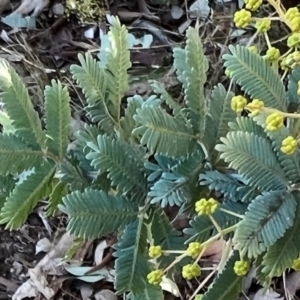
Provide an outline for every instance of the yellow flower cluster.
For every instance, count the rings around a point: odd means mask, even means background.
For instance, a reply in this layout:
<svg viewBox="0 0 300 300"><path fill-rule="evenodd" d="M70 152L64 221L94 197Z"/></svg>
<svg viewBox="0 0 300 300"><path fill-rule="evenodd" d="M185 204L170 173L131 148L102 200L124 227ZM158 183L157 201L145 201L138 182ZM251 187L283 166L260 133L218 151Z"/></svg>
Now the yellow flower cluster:
<svg viewBox="0 0 300 300"><path fill-rule="evenodd" d="M283 140L282 143L281 151L286 154L288 155L292 155L296 150L298 145L297 140L292 137L293 136L289 136Z"/></svg>
<svg viewBox="0 0 300 300"><path fill-rule="evenodd" d="M162 250L161 246L151 246L149 249L149 257L152 258L159 258L162 254Z"/></svg>
<svg viewBox="0 0 300 300"><path fill-rule="evenodd" d="M299 258L295 260L294 259L292 266L292 268L296 271L300 271L300 258Z"/></svg>
<svg viewBox="0 0 300 300"><path fill-rule="evenodd" d="M278 58L279 60L281 53L280 55L280 50L274 47L271 47L267 50L265 58L269 61L272 62L278 61Z"/></svg>
<svg viewBox="0 0 300 300"><path fill-rule="evenodd" d="M264 102L258 99L254 99L253 101L246 106L246 110L247 109L251 112L250 116L253 117L258 115L263 107L264 107Z"/></svg>
<svg viewBox="0 0 300 300"><path fill-rule="evenodd" d="M203 198L196 202L195 207L196 207L195 209L199 216L200 215L210 215L214 213L219 207L220 203L213 198L207 199Z"/></svg>
<svg viewBox="0 0 300 300"><path fill-rule="evenodd" d="M240 28L244 28L248 26L251 20L251 12L248 11L244 9L242 9L238 11L234 14L234 22L236 26L236 27Z"/></svg>
<svg viewBox="0 0 300 300"><path fill-rule="evenodd" d="M269 131L274 131L278 130L284 126L283 122L284 120L284 118L278 113L273 113L267 117L266 122L266 129Z"/></svg>
<svg viewBox="0 0 300 300"><path fill-rule="evenodd" d="M294 33L288 38L287 43L288 47L293 48L291 47L296 47L300 46L300 33Z"/></svg>
<svg viewBox="0 0 300 300"><path fill-rule="evenodd" d="M255 45L248 47L248 50L254 53L258 54L259 52L258 47Z"/></svg>
<svg viewBox="0 0 300 300"><path fill-rule="evenodd" d="M238 113L241 113L244 109L247 104L247 99L242 96L238 95L240 96L234 96L231 101L231 109Z"/></svg>
<svg viewBox="0 0 300 300"><path fill-rule="evenodd" d="M197 264L189 264L185 266L184 266L182 270L182 275L184 279L190 280L201 275L201 269L199 265Z"/></svg>
<svg viewBox="0 0 300 300"><path fill-rule="evenodd" d="M260 33L264 33L268 31L269 29L270 31L271 25L271 20L265 19L267 20L261 20L256 22L255 26L258 32Z"/></svg>
<svg viewBox="0 0 300 300"><path fill-rule="evenodd" d="M296 51L286 56L281 62L281 68L284 70L291 68L293 68L292 69L300 64L300 52L298 51Z"/></svg>
<svg viewBox="0 0 300 300"><path fill-rule="evenodd" d="M242 260L238 261L236 261L234 267L234 272L239 276L244 276L249 272L250 268L250 262Z"/></svg>
<svg viewBox="0 0 300 300"><path fill-rule="evenodd" d="M289 8L285 14L285 16L288 22L290 27L293 32L300 31L300 14L299 10L295 7L291 7L293 8Z"/></svg>
<svg viewBox="0 0 300 300"><path fill-rule="evenodd" d="M193 258L197 258L201 252L203 248L201 244L197 242L191 242L189 245L188 249L186 250L186 254L191 257Z"/></svg>
<svg viewBox="0 0 300 300"><path fill-rule="evenodd" d="M251 11L256 11L262 4L263 0L246 0L244 1L246 5L246 9L253 10Z"/></svg>
<svg viewBox="0 0 300 300"><path fill-rule="evenodd" d="M164 274L163 270L159 269L158 269L156 270L155 270L151 272L147 275L147 279L149 283L155 285L159 285L161 282L164 275Z"/></svg>

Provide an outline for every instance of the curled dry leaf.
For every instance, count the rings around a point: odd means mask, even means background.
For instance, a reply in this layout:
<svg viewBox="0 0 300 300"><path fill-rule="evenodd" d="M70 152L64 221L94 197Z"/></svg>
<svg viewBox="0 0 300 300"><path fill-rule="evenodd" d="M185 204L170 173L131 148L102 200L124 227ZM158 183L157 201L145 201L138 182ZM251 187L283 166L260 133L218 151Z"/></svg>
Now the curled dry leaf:
<svg viewBox="0 0 300 300"><path fill-rule="evenodd" d="M258 291L255 295L253 300L284 300L284 298L282 297L280 297L280 295L271 289L266 290L262 288L263 289L258 290Z"/></svg>
<svg viewBox="0 0 300 300"><path fill-rule="evenodd" d="M37 17L43 10L45 8L49 5L49 0L23 0L21 4L17 10L14 12L22 15L26 15L32 12L31 16L33 17Z"/></svg>

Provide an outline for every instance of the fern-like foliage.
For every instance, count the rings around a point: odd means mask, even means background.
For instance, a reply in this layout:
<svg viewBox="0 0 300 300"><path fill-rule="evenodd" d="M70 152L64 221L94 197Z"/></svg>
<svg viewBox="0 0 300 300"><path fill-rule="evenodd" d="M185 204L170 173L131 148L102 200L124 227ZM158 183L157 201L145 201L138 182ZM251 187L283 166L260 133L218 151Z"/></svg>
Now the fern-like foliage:
<svg viewBox="0 0 300 300"><path fill-rule="evenodd" d="M194 121L196 125L195 132L200 134L202 137L205 127L205 122L206 104L204 92L204 84L206 81L206 72L208 68L208 63L206 59L201 41L198 37L198 33L196 29L190 27L187 31L187 40L185 49L174 48L174 67L178 75L178 79L182 82L185 93L185 102L188 107L194 114L195 118L199 119Z"/></svg>
<svg viewBox="0 0 300 300"><path fill-rule="evenodd" d="M214 281L212 285L207 292L203 295L203 300L213 300L217 299L219 300L238 299L238 297L242 288L243 281L242 277L236 275L233 269L235 261L239 260L239 255L237 250L228 260L223 271L219 273L217 277Z"/></svg>
<svg viewBox="0 0 300 300"><path fill-rule="evenodd" d="M290 134L288 128L284 127L276 131L267 133L268 137L271 139L273 148L274 148L277 157L281 165L287 179L294 182L294 183L299 182L300 178L300 167L298 162L299 160L299 150L293 155L285 155L281 150L282 145L282 141ZM255 121L263 127L265 127L267 115L266 113L261 113L259 116L255 117Z"/></svg>
<svg viewBox="0 0 300 300"><path fill-rule="evenodd" d="M42 129L41 121L37 113L34 109L26 87L16 72L4 59L0 59L0 82L1 98L5 109L9 116L16 131L15 134L19 137L23 139L26 144L35 148L36 149L41 149L45 148L45 141L46 143L45 135Z"/></svg>
<svg viewBox="0 0 300 300"><path fill-rule="evenodd" d="M236 248L244 255L246 255L250 258L256 257L272 245L285 234L286 230L292 226L294 220L296 208L296 201L292 194L286 191L273 191L257 196L250 204L244 218L239 225L235 235L234 240L236 243Z"/></svg>
<svg viewBox="0 0 300 300"><path fill-rule="evenodd" d="M150 300L154 299L157 300L161 300L165 299L161 288L158 286L147 284L145 289L137 295L133 295L131 292L128 296L128 299L133 300Z"/></svg>
<svg viewBox="0 0 300 300"><path fill-rule="evenodd" d="M291 112L299 111L300 98L297 91L298 91L298 83L300 80L300 67L298 66L294 68L290 74L288 80L288 90L287 97L288 95L289 105L288 110Z"/></svg>
<svg viewBox="0 0 300 300"><path fill-rule="evenodd" d="M32 167L40 165L42 163L44 154L42 151L37 150L33 150L27 146L25 142L21 139L14 135L10 135L0 134L0 162L1 166L0 170L0 174L4 175L11 174L16 174L21 172L25 170L31 169Z"/></svg>
<svg viewBox="0 0 300 300"><path fill-rule="evenodd" d="M175 118L168 114L160 107L146 107L137 110L137 114L133 117L141 126L133 130L133 134L141 137L141 144L146 146L153 153L174 157L178 157L186 155L195 149L197 141L197 136L194 135L192 129L183 119Z"/></svg>
<svg viewBox="0 0 300 300"><path fill-rule="evenodd" d="M89 53L86 53L84 57L82 54L77 55L81 65L72 65L70 70L74 78L82 89L85 95L88 104L86 108L88 115L93 122L98 122L102 129L106 132L112 134L117 126L116 122L109 110L107 80L107 74L105 69L101 68L100 63L95 60Z"/></svg>
<svg viewBox="0 0 300 300"><path fill-rule="evenodd" d="M219 85L215 87L209 99L209 114L206 115L206 124L210 124L205 127L205 140L209 151L213 151L215 145L219 142L220 138L225 136L229 130L229 122L233 121L236 117L235 112L231 108L231 100L234 94L231 92L227 92L223 85L219 84Z"/></svg>
<svg viewBox="0 0 300 300"><path fill-rule="evenodd" d="M142 198L139 200L143 200L143 195L146 191L145 181L143 180L144 176L143 172L134 164L130 161L131 156L127 152L125 147L123 147L121 142L106 135L99 135L97 139L97 144L90 142L87 145L91 150L86 157L100 174L107 172L107 176L111 181L112 185L115 186L118 191L123 194L134 193L137 198Z"/></svg>
<svg viewBox="0 0 300 300"><path fill-rule="evenodd" d="M122 236L118 243L115 245L116 251L114 255L117 257L116 264L116 274L115 287L119 294L123 293L127 291L131 291L133 295L143 294L147 286L146 276L151 271L147 257L147 229L142 216L126 227Z"/></svg>
<svg viewBox="0 0 300 300"><path fill-rule="evenodd" d="M63 204L59 206L60 210L67 214L69 218L68 230L77 236L85 238L95 238L100 237L106 234L114 232L128 224L136 220L138 213L138 207L130 202L125 197L108 194L103 191L95 190L88 188L83 192L75 191L63 198Z"/></svg>
<svg viewBox="0 0 300 300"><path fill-rule="evenodd" d="M256 197L256 190L246 185L241 181L239 177L232 174L224 174L218 171L207 171L204 173L200 174L200 185L207 185L211 191L220 191L223 195L225 199L232 201L236 201L249 202Z"/></svg>
<svg viewBox="0 0 300 300"><path fill-rule="evenodd" d="M294 192L293 195L297 201L297 205L293 225L286 231L285 235L275 242L268 250L268 251L263 258L262 265L263 266L262 271L265 275L271 279L273 277L280 276L286 269L290 267L295 259L297 259L300 252L300 243L299 239L300 229L300 207L299 203L300 197L299 192Z"/></svg>
<svg viewBox="0 0 300 300"><path fill-rule="evenodd" d="M46 86L45 91L46 119L46 125L47 129L46 133L48 138L47 143L48 149L55 155L61 159L65 156L68 144L69 144L69 135L71 118L70 103L70 99L69 94L66 87L62 86L61 82L56 82L53 80L51 86Z"/></svg>
<svg viewBox="0 0 300 300"><path fill-rule="evenodd" d="M64 197L67 195L68 191L68 187L65 183L60 181L61 182L56 183L49 197L49 203L47 207L47 215L49 215L53 216L57 214L59 212L58 207L62 202L63 197Z"/></svg>
<svg viewBox="0 0 300 300"><path fill-rule="evenodd" d="M125 26L121 24L118 18L114 17L110 17L110 21L111 25L108 35L110 42L110 47L105 49L107 62L105 66L107 70L107 85L109 92L109 99L113 106L113 114L117 122L119 122L121 116L120 113L120 109L121 101L128 89L128 75L127 70L131 67L130 54L127 45L127 38L128 32Z"/></svg>
<svg viewBox="0 0 300 300"><path fill-rule="evenodd" d="M239 84L253 99L258 98L263 100L266 106L280 109L285 111L287 107L287 98L284 86L278 74L269 66L267 61L262 57L252 52L246 47L237 45L235 46L230 45L229 48L231 54L225 54L223 57L225 61L224 65L230 73L231 78Z"/></svg>
<svg viewBox="0 0 300 300"><path fill-rule="evenodd" d="M235 132L229 132L225 138L221 138L222 144L217 144L216 149L222 153L221 158L228 162L230 167L231 167L238 171L247 182L250 185L264 191L281 189L285 189L288 185L280 165L270 143L266 140L256 135L246 132L239 131ZM260 177L256 175L260 173Z"/></svg>
<svg viewBox="0 0 300 300"><path fill-rule="evenodd" d="M12 230L20 227L26 220L28 216L39 201L44 197L48 196L50 191L49 186L50 181L54 173L55 169L55 165L50 162L46 162L40 166L35 168L34 172L25 179L21 184L17 185L6 200L5 204L1 210L0 217L0 223L2 224L6 223L6 228Z"/></svg>

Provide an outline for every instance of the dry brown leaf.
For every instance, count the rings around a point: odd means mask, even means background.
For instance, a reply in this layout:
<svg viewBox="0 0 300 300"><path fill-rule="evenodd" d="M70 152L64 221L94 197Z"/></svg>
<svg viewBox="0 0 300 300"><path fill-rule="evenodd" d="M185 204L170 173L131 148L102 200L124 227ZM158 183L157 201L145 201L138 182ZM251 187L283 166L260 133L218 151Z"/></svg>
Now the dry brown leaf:
<svg viewBox="0 0 300 300"><path fill-rule="evenodd" d="M220 239L210 244L208 248L205 251L203 255L204 256L209 256L208 260L211 261L220 261L222 257L222 253L226 243L224 240Z"/></svg>

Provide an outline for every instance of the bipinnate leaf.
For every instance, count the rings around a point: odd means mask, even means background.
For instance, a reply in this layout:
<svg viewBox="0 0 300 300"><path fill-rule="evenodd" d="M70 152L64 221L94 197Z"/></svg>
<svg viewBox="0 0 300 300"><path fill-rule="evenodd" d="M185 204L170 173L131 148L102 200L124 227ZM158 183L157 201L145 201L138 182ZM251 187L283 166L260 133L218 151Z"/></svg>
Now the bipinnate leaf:
<svg viewBox="0 0 300 300"><path fill-rule="evenodd" d="M26 87L16 72L4 59L0 59L0 79L1 101L4 103L4 107L9 117L12 121L12 125L16 130L15 134L24 140L26 144L38 149L45 149L45 135L43 131L40 119L37 112L35 111L27 89Z"/></svg>
<svg viewBox="0 0 300 300"><path fill-rule="evenodd" d="M285 232L284 236L275 242L268 250L263 259L262 265L263 265L262 271L265 275L271 279L273 277L281 276L284 271L288 268L290 268L294 260L298 258L300 251L300 238L299 240L300 232L300 207L299 203L300 197L299 192L292 192L297 201L297 206L294 219L293 225Z"/></svg>
<svg viewBox="0 0 300 300"><path fill-rule="evenodd" d="M41 164L43 160L43 156L46 155L41 151L37 150L37 151L31 149L24 143L25 142L16 136L10 135L0 134L0 174L5 175L10 174L14 174L22 172L22 171L30 169Z"/></svg>
<svg viewBox="0 0 300 300"><path fill-rule="evenodd" d="M59 205L59 209L63 212L67 214L69 218L68 229L71 233L78 237L81 237L86 239L91 238L97 238L116 231L135 220L138 214L138 206L132 203L122 196L108 194L103 191L95 190L87 187L83 192L75 191L63 198L63 205Z"/></svg>
<svg viewBox="0 0 300 300"><path fill-rule="evenodd" d="M224 137L220 139L223 144L217 144L216 149L222 153L220 157L225 160L225 162L229 163L229 167L235 169L246 181L250 186L255 187L263 191L268 191L272 190L285 189L288 184L280 164L269 141L252 133L240 131L235 132L230 132Z"/></svg>
<svg viewBox="0 0 300 300"><path fill-rule="evenodd" d="M206 72L208 68L208 62L204 54L203 46L197 30L195 28L189 27L186 34L187 40L184 55L179 48L174 48L174 67L177 72L178 78L183 84L183 87L185 91L185 101L188 107L194 112L194 116L198 116L196 121L197 127L195 129L197 133L203 134L205 125L205 119L206 107L204 91L204 84L206 81Z"/></svg>
<svg viewBox="0 0 300 300"><path fill-rule="evenodd" d="M240 259L237 251L235 251L233 255L229 258L224 268L221 273L219 273L208 290L203 296L202 300L234 300L238 299L238 297L242 289L243 281L243 277L235 275L234 268L235 261L237 261Z"/></svg>
<svg viewBox="0 0 300 300"><path fill-rule="evenodd" d="M62 200L64 196L66 196L68 191L68 187L65 183L60 181L54 187L50 195L49 199L49 203L47 206L47 215L49 216L53 216L57 214L59 210L58 207L59 204L62 204Z"/></svg>
<svg viewBox="0 0 300 300"><path fill-rule="evenodd" d="M106 67L108 71L107 74L107 86L109 90L109 99L113 105L113 106L115 119L118 123L121 116L120 109L121 101L125 94L129 88L128 80L129 76L128 73L128 69L131 67L130 52L128 48L128 39L127 41L128 31L126 26L121 24L118 18L111 16L112 25L109 30L108 35L110 43L110 47L106 48L105 49L107 60Z"/></svg>
<svg viewBox="0 0 300 300"><path fill-rule="evenodd" d="M95 60L90 53L86 53L85 56L79 53L78 58L81 65L73 65L69 68L73 76L73 77L82 89L85 96L88 104L85 108L87 112L88 116L92 122L99 122L100 127L108 133L111 134L114 132L114 128L117 124L112 115L108 107L108 96L107 77L106 70L100 66L100 63Z"/></svg>
<svg viewBox="0 0 300 300"><path fill-rule="evenodd" d="M238 45L234 46L230 45L229 48L231 54L222 55L225 61L224 65L230 73L230 77L241 86L243 90L249 94L253 99L257 98L263 100L266 106L286 111L287 107L287 98L284 86L277 71L275 71L263 57L252 52L246 47Z"/></svg>
<svg viewBox="0 0 300 300"><path fill-rule="evenodd" d="M148 149L153 153L174 157L178 157L186 155L191 151L195 149L197 142L197 136L194 135L191 127L187 125L183 119L175 118L168 114L160 107L149 107L151 106L138 109L134 118L141 126L133 130L133 134L136 135L141 136L141 145L147 145Z"/></svg>
<svg viewBox="0 0 300 300"><path fill-rule="evenodd" d="M287 155L281 151L282 142L288 135L294 135L290 133L290 128L285 127L285 126L275 131L266 131L268 136L272 142L273 150L276 154L277 158L280 163L286 178L290 181L294 182L298 182L300 177L299 154L299 150L292 155ZM258 116L254 117L255 122L263 128L267 127L266 126L266 119L269 114L262 111Z"/></svg>
<svg viewBox="0 0 300 300"><path fill-rule="evenodd" d="M116 273L115 284L115 288L118 292L119 295L130 290L134 296L142 293L147 286L147 275L150 271L148 259L147 236L147 227L143 221L143 217L139 216L137 219L126 227L122 236L118 243L114 246L116 251L113 255L117 257L115 265Z"/></svg>
<svg viewBox="0 0 300 300"><path fill-rule="evenodd" d="M67 87L63 87L60 81L56 82L52 79L51 86L46 86L44 93L45 97L46 115L46 126L47 142L48 150L61 159L65 156L69 140L69 136L71 119L70 98Z"/></svg>
<svg viewBox="0 0 300 300"><path fill-rule="evenodd" d="M86 158L91 161L91 164L100 174L107 173L107 177L112 181L112 185L116 187L118 191L124 194L132 193L136 195L139 201L144 201L143 196L145 196L146 190L146 179L145 181L143 172L134 161L134 159L127 150L125 145L123 145L121 141L113 139L113 138L107 135L98 135L97 139L97 143L92 142L88 142L87 145L90 149L90 153L86 154Z"/></svg>
<svg viewBox="0 0 300 300"><path fill-rule="evenodd" d="M7 198L6 202L1 211L0 216L0 223L3 224L7 223L5 228L12 230L17 229L23 225L29 215L40 200L44 197L48 196L50 192L49 185L56 168L55 164L52 162L43 162L45 163L35 168L34 172L30 175L21 183L17 185Z"/></svg>
<svg viewBox="0 0 300 300"><path fill-rule="evenodd" d="M235 120L236 114L231 108L231 100L234 94L231 92L227 92L225 88L222 84L218 84L213 90L211 95L209 99L209 113L206 117L205 138L206 143L209 147L209 151L213 151L213 150L218 141L219 143L220 137L225 137L229 130L229 122Z"/></svg>
<svg viewBox="0 0 300 300"><path fill-rule="evenodd" d="M287 95L288 95L289 104L290 112L294 112L299 111L300 98L297 91L298 91L298 83L300 80L300 66L296 66L290 73L288 77L288 91Z"/></svg>
<svg viewBox="0 0 300 300"><path fill-rule="evenodd" d="M250 258L255 258L269 247L273 245L276 241L284 235L288 228L292 227L295 216L296 206L296 200L290 192L277 190L278 191L272 191L258 196L249 204L248 209L242 221L240 222L234 237L234 242L236 243L236 247L240 252L242 256L247 256Z"/></svg>

